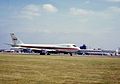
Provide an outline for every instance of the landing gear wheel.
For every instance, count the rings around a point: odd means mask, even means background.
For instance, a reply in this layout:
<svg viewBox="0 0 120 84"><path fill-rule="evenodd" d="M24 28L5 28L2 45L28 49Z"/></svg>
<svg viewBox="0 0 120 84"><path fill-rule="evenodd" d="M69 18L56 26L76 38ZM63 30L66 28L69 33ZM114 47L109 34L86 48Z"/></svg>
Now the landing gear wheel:
<svg viewBox="0 0 120 84"><path fill-rule="evenodd" d="M70 53L70 56L72 56L72 53Z"/></svg>

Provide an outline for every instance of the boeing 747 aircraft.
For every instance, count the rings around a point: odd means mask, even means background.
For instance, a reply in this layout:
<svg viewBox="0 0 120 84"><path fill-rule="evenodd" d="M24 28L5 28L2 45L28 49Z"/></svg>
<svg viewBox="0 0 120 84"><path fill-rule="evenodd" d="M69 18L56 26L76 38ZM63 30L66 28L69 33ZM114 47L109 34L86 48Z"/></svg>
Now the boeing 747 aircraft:
<svg viewBox="0 0 120 84"><path fill-rule="evenodd" d="M69 53L71 57L73 52L74 53L78 51L79 50L81 49L74 44L25 44L20 41L15 35L14 33L10 33L12 40L12 44L9 44L13 47L11 48L22 49L30 49L30 50L35 52L36 51L41 51L38 53L43 54L43 50L44 52L44 54L50 55L51 52L60 53Z"/></svg>

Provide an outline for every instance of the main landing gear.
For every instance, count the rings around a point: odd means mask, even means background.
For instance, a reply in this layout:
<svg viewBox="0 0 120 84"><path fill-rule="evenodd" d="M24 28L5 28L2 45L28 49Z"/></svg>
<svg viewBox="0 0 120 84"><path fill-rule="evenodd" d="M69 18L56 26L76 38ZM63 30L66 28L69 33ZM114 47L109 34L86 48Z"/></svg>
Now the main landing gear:
<svg viewBox="0 0 120 84"><path fill-rule="evenodd" d="M72 53L68 53L70 54L71 57L72 55Z"/></svg>

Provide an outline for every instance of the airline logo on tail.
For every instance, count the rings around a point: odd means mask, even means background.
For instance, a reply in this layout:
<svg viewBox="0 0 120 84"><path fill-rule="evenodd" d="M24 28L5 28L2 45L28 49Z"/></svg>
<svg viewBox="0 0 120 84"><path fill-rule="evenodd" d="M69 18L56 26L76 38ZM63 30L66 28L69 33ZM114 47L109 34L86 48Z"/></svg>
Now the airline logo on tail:
<svg viewBox="0 0 120 84"><path fill-rule="evenodd" d="M13 45L22 44L24 43L18 39L15 35L14 33L10 33L12 40Z"/></svg>

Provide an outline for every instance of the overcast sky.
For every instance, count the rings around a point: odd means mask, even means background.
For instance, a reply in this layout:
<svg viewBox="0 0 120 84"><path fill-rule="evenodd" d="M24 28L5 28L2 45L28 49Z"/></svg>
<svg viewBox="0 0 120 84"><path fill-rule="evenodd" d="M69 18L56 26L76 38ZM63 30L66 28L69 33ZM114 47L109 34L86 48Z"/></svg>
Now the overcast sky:
<svg viewBox="0 0 120 84"><path fill-rule="evenodd" d="M9 33L13 32L25 43L49 43L47 44L53 43L51 44L58 43L74 43L78 45L79 46L83 44L85 44L90 48L114 49L117 49L120 45L120 0L0 0L0 48L8 48L9 46L3 44L6 43L10 43L11 41L9 34Z"/></svg>

